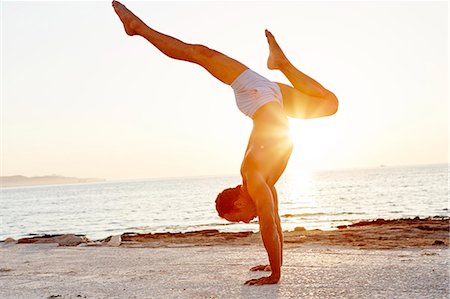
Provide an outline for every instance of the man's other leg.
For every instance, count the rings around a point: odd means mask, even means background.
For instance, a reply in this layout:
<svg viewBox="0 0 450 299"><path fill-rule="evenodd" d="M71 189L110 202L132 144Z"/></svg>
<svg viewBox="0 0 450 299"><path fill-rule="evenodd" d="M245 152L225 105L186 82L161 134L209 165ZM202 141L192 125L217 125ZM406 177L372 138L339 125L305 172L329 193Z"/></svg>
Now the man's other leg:
<svg viewBox="0 0 450 299"><path fill-rule="evenodd" d="M294 87L284 84L278 83L282 92L284 107L286 114L292 117L299 118L313 118L326 116L334 114L337 110L338 106L338 101L335 95L326 89L319 83L296 68L287 58L279 46L274 37L270 32L266 30L266 35L269 45L270 52L267 64L268 68L280 70L288 79Z"/></svg>
<svg viewBox="0 0 450 299"><path fill-rule="evenodd" d="M247 67L241 63L219 52L202 45L198 45L185 43L175 38L156 31L148 26L123 5L117 1L113 1L113 6L115 10L122 22L128 35L139 35L146 39L163 53L173 59L182 60L198 64L203 67L216 78L226 84L230 85Z"/></svg>

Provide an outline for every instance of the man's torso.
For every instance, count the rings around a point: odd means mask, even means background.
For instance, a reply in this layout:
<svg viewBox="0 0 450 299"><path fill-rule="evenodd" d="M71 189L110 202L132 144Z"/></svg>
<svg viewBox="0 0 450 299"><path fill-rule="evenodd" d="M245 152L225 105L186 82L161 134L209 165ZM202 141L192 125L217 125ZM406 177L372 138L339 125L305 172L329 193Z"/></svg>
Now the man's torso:
<svg viewBox="0 0 450 299"><path fill-rule="evenodd" d="M241 172L244 182L247 173L256 171L265 178L266 183L270 186L274 186L284 171L289 160L292 150L292 142L290 137L288 120L283 111L282 107L277 102L272 102L266 104L257 111L254 117L254 126L251 134L246 152L241 167Z"/></svg>

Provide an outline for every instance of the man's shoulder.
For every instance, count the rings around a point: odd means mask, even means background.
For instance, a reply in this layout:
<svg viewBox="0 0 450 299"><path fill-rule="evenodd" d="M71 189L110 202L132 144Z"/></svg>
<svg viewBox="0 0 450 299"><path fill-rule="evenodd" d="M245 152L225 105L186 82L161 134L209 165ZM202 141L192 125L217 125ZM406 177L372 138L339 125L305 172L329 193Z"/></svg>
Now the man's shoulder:
<svg viewBox="0 0 450 299"><path fill-rule="evenodd" d="M267 181L261 172L257 171L248 171L245 176L242 177L245 182L246 188L248 193L252 199L256 203L260 203L265 201L272 197L271 194L271 188Z"/></svg>
<svg viewBox="0 0 450 299"><path fill-rule="evenodd" d="M244 167L241 171L243 181L245 181L247 185L253 185L251 186L258 185L262 185L267 184L267 183L263 174L260 170L255 167Z"/></svg>

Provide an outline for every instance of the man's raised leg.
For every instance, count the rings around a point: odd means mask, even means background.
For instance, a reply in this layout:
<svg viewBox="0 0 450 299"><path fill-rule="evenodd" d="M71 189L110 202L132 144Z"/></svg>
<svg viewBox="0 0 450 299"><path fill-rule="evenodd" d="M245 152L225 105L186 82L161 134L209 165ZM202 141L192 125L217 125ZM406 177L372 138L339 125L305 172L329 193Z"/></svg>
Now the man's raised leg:
<svg viewBox="0 0 450 299"><path fill-rule="evenodd" d="M187 61L201 65L216 78L226 84L230 85L238 75L248 68L241 63L219 52L202 45L198 45L185 43L177 39L154 30L148 26L118 1L113 1L112 5L115 11L123 23L126 33L131 36L136 35L144 37L164 54L174 59Z"/></svg>
<svg viewBox="0 0 450 299"><path fill-rule="evenodd" d="M280 70L288 79L292 84L294 88L284 84L278 83L281 89L283 96L284 109L289 116L300 118L310 118L321 117L331 115L337 111L338 103L337 99L334 94L329 91L316 81L299 70L288 60L273 36L267 29L266 34L270 52L267 64L268 68Z"/></svg>

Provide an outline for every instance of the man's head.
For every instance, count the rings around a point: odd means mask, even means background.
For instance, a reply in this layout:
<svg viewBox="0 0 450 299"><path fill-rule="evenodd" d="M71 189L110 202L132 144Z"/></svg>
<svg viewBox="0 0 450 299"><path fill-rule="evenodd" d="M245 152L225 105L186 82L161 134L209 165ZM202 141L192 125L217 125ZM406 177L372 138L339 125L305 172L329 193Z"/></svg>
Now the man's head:
<svg viewBox="0 0 450 299"><path fill-rule="evenodd" d="M216 198L216 209L220 217L224 218L231 222L237 222L242 221L247 223L257 216L256 207L248 193L242 185L239 185L235 187L223 190Z"/></svg>

